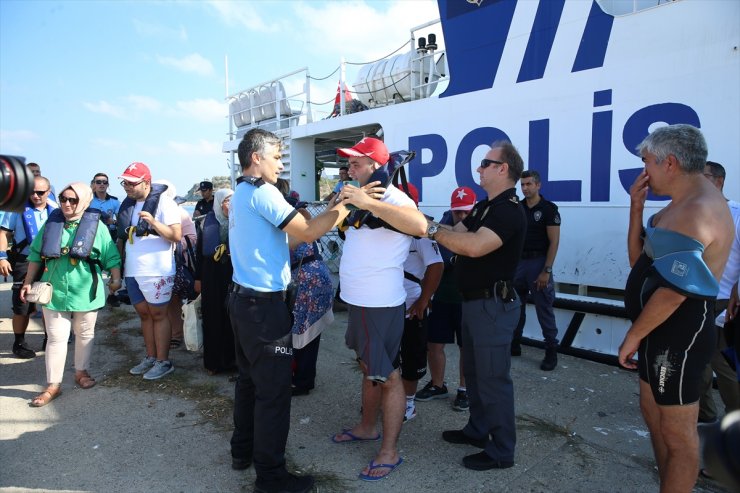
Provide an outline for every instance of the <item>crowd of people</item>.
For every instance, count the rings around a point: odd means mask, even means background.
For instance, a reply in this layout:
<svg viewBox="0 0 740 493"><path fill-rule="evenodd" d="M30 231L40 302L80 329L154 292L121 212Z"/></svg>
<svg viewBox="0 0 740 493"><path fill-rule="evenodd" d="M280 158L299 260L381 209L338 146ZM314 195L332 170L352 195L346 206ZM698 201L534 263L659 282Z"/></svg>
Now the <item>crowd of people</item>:
<svg viewBox="0 0 740 493"><path fill-rule="evenodd" d="M244 135L237 150L242 172L234 189L215 190L211 181L200 182L201 196L192 218L176 201L175 187L165 180L155 181L145 163L131 163L119 177L127 196L122 202L108 194L108 175L98 172L89 184L74 181L56 194L35 163L34 189L24 213L1 213L0 274L13 276L13 353L20 358L36 357L24 336L34 305L35 281L50 283L53 293L43 306L47 388L30 403L42 407L60 395L69 334L75 332L75 383L84 390L96 385L89 369L97 313L105 304L103 273L108 273L108 302L114 302L123 283L141 323L145 355L129 372L146 380L159 380L175 370L169 354L182 340L181 305L190 295L178 284L181 264L194 271L193 291L202 297L204 369L210 374L236 371L231 467L240 470L255 466L255 492L309 492L314 478L289 474L285 459L292 397L309 395L315 386L321 333L333 323L334 285L316 240L337 226L345 233L337 296L348 308L345 344L356 353L361 377L362 408L359 423L330 437L337 446L360 441L379 441L379 448L358 477L368 482L384 479L403 463L397 443L404 423L418 416L416 403L450 396L445 378L445 344L458 343L461 369L453 409L470 413L464 428L441 431L443 441L482 449L462 458L463 467L475 470L505 469L515 465L516 433L511 358L520 355L527 301L533 302L546 347L540 370L552 371L557 367L558 333L553 308L555 296L553 270L559 244L561 220L557 205L543 197L538 171L526 169L517 148L509 141L493 142L477 168L483 198L468 187L453 188L449 208L438 222L419 211L419 191L411 184L376 179L391 158L385 143L369 136L336 154L348 160L323 212L313 216L281 177L282 140L270 132L255 128ZM700 130L687 125L671 125L655 130L638 146L645 168L632 185L627 251L632 269L625 289L625 308L632 322L618 353L621 366L640 370L640 407L651 435L662 491L690 491L700 470L697 422L716 420L719 414L706 396L714 370L718 376L726 414L740 408L736 346L737 282L740 275L740 205L723 197L724 167L707 160L707 148ZM645 221L642 216L649 191L671 197L669 205ZM428 368L431 375L425 387L417 389ZM714 318L722 312L725 328ZM517 181L524 199L517 197Z"/></svg>

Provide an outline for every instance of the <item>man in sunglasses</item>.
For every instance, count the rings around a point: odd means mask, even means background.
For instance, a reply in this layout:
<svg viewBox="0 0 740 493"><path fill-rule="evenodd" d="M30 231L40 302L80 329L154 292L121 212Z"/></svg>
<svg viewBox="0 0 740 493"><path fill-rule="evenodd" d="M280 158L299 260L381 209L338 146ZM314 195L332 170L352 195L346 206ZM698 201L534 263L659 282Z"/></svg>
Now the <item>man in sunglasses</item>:
<svg viewBox="0 0 740 493"><path fill-rule="evenodd" d="M108 176L104 173L97 173L92 180L91 184L94 194L90 207L100 210L102 214L101 219L107 226L112 237L115 242L116 236L116 213L120 207L120 203L117 197L108 194L109 182Z"/></svg>
<svg viewBox="0 0 740 493"><path fill-rule="evenodd" d="M458 286L462 295L462 326L464 373L468 391L470 416L464 429L443 431L442 439L450 443L473 445L483 451L463 457L463 466L475 470L503 469L514 466L514 453L516 440L513 385L510 373L510 346L519 317L520 300L513 285L516 266L520 258L526 231L526 218L517 198L515 186L523 171L523 161L515 147L508 140L493 143L477 170L480 177L480 186L487 192L488 199L477 202L468 217L451 227L431 222L427 232L428 236L457 254L455 264Z"/></svg>
<svg viewBox="0 0 740 493"><path fill-rule="evenodd" d="M0 212L0 275L5 276L13 275L12 300L12 308L13 312L12 325L15 338L12 350L14 355L22 359L34 358L36 354L27 344L25 340L25 333L29 323L30 317L36 310L36 304L21 301L19 294L27 272L28 263L26 259L29 251L29 247L41 227L46 221L56 205L49 200L51 187L48 179L37 175L34 179L34 190L27 203L23 213L5 212ZM9 252L8 245L11 240L13 245Z"/></svg>

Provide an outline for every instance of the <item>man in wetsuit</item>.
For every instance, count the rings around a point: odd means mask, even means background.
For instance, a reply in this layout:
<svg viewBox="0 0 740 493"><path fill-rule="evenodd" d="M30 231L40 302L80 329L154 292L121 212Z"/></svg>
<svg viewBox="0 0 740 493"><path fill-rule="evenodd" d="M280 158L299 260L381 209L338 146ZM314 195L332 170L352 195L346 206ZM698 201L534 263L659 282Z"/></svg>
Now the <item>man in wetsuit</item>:
<svg viewBox="0 0 740 493"><path fill-rule="evenodd" d="M719 287L718 283L730 250L733 226L729 210L721 193L702 174L706 162L707 147L700 130L689 125L671 125L654 130L638 147L645 166L630 189L630 220L628 234L628 253L632 268L625 291L625 308L633 322L619 349L619 363L626 368L640 368L640 407L649 430L660 477L661 492L690 492L697 478L699 463L699 442L696 425L703 370L709 361L715 342L714 303ZM654 194L670 196L670 204L643 223L643 213L649 188ZM639 348L639 364L632 359Z"/></svg>

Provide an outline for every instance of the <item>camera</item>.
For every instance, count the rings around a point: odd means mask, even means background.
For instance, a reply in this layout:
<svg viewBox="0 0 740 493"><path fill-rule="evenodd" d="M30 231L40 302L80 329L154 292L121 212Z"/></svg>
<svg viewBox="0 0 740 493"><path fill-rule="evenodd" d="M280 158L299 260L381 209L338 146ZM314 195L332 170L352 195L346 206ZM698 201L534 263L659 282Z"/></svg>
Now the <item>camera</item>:
<svg viewBox="0 0 740 493"><path fill-rule="evenodd" d="M22 212L24 205L27 201L33 190L34 182L34 175L25 167L25 158L20 156L0 155L0 210L5 211L18 212Z"/></svg>

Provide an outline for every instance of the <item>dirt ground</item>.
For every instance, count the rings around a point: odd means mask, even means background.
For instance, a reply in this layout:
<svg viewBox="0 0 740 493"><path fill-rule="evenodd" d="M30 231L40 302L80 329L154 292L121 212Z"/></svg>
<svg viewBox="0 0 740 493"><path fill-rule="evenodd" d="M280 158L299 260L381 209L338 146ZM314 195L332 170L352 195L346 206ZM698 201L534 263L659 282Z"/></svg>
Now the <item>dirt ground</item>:
<svg viewBox="0 0 740 493"><path fill-rule="evenodd" d="M378 443L333 444L329 436L357 421L360 407L360 376L351 352L342 343L347 312L338 312L333 326L323 334L319 356L317 388L307 396L294 398L287 456L290 470L316 475L316 492L574 492L657 491L658 485L648 434L638 410L636 374L613 367L562 355L554 372L539 371L542 350L525 346L523 357L513 359L518 440L515 468L482 472L468 471L461 466L462 456L476 451L469 447L449 445L441 440L441 430L463 427L468 414L454 411L448 399L417 403L418 417L404 425L399 446L405 462L385 480L375 483L360 482L356 476L374 456ZM98 320L91 372L100 384L87 391L75 387L71 344L63 384L63 395L44 408L30 408L29 401L45 387L44 353L31 360L19 360L11 354L10 283L0 284L0 492L54 491L59 492L237 492L253 490L254 469L239 472L231 470L229 446L233 400L233 375L208 376L202 368L201 354L179 349L172 353L176 371L162 380L148 382L127 372L143 356L143 342L132 307L104 308ZM457 347L448 347L447 379L451 390L457 387ZM39 348L43 335L39 320L34 318L27 339L33 348ZM700 480L695 492L724 492L716 483Z"/></svg>

